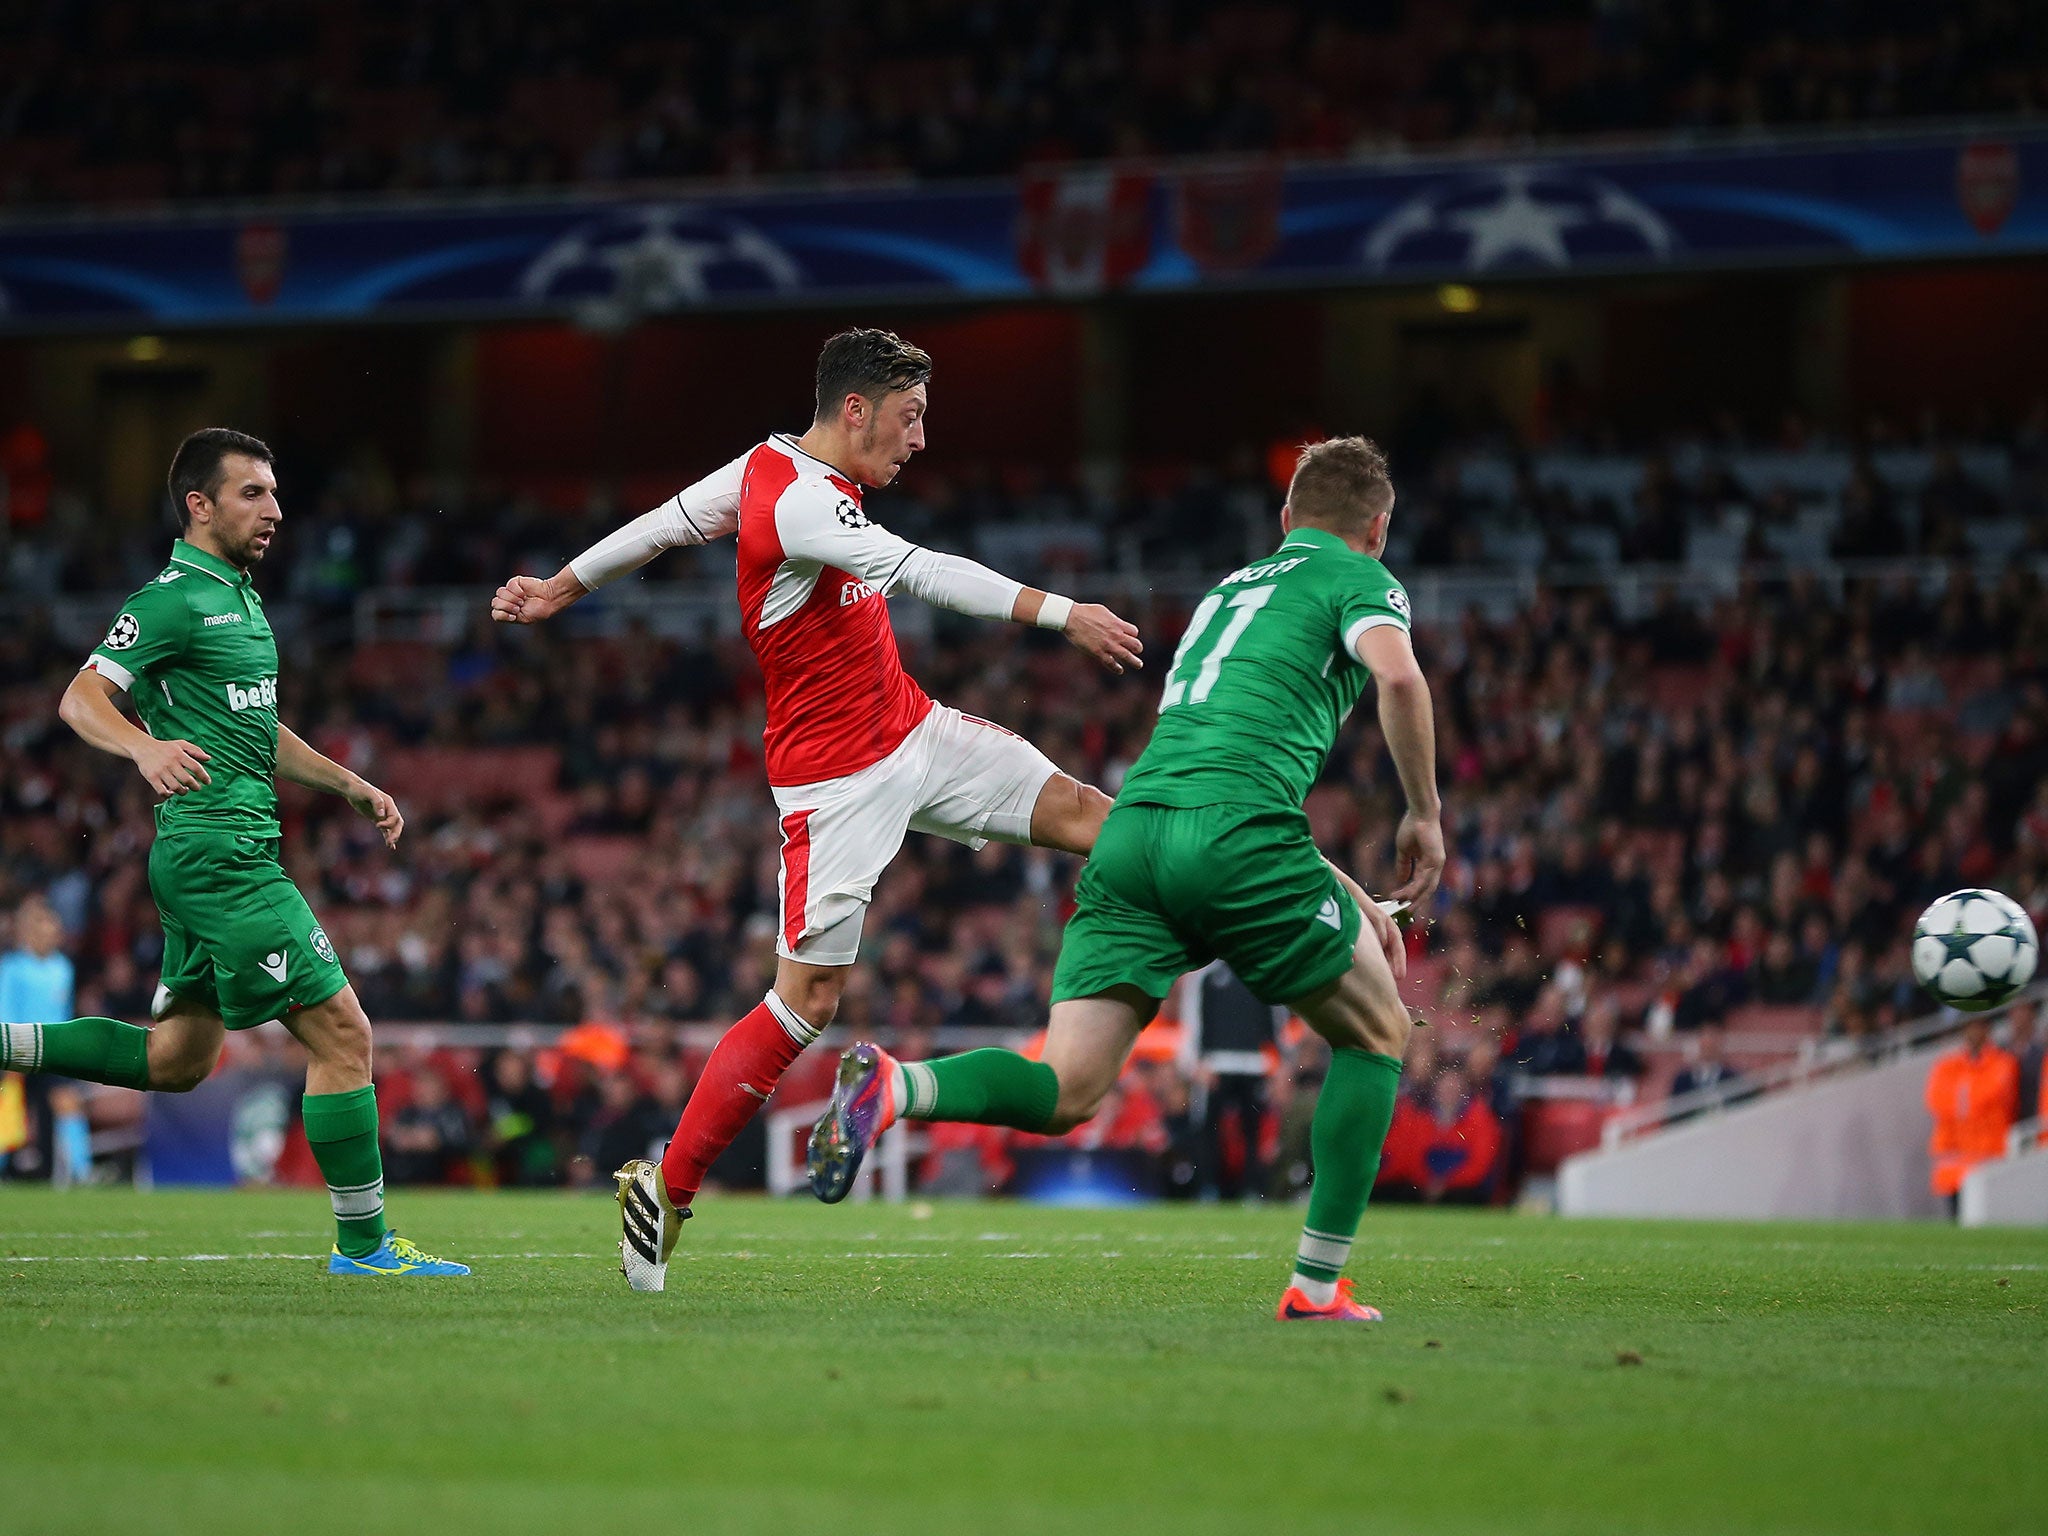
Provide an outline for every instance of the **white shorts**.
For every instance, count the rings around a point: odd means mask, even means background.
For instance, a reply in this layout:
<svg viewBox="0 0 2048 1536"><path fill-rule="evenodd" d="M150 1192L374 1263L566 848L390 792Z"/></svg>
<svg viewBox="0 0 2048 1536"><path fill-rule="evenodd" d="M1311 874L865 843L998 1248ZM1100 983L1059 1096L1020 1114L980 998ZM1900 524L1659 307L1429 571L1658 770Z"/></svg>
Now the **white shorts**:
<svg viewBox="0 0 2048 1536"><path fill-rule="evenodd" d="M877 880L899 850L909 829L934 834L978 848L990 840L1028 844L1032 814L1043 785L1059 770L1036 746L1001 727L937 704L888 757L851 775L802 786L773 788L783 836L779 882L782 920L778 954L819 966L852 964L857 955L862 923Z"/></svg>

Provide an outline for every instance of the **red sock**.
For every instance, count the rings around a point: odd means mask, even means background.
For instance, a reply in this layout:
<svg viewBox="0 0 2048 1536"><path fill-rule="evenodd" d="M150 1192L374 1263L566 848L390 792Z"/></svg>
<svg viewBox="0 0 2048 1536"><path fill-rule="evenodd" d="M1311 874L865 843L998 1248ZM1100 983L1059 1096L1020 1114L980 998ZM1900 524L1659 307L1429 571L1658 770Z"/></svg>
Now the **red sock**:
<svg viewBox="0 0 2048 1536"><path fill-rule="evenodd" d="M726 1032L708 1059L686 1105L662 1161L662 1174L671 1200L679 1208L690 1204L709 1167L760 1109L784 1073L818 1032L772 993Z"/></svg>

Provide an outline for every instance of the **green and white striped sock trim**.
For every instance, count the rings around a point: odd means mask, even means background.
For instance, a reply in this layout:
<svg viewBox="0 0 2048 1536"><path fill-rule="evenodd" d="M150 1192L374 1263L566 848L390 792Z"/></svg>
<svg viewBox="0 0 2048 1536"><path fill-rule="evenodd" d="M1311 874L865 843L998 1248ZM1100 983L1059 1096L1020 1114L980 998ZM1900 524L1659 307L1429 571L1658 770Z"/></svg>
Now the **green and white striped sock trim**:
<svg viewBox="0 0 2048 1536"><path fill-rule="evenodd" d="M0 1069L29 1073L40 1071L43 1057L43 1025L36 1023L0 1023Z"/></svg>
<svg viewBox="0 0 2048 1536"><path fill-rule="evenodd" d="M380 1178L370 1183L348 1187L328 1186L333 1213L338 1220L361 1220L380 1216L384 1209L384 1181Z"/></svg>
<svg viewBox="0 0 2048 1536"><path fill-rule="evenodd" d="M1304 1228L1297 1252L1296 1273L1319 1280L1332 1281L1338 1278L1347 1262L1354 1241L1352 1237L1326 1233Z"/></svg>
<svg viewBox="0 0 2048 1536"><path fill-rule="evenodd" d="M936 1076L929 1063L899 1063L896 1068L900 1075L894 1085L897 1094L899 1118L928 1118L936 1107L938 1087Z"/></svg>

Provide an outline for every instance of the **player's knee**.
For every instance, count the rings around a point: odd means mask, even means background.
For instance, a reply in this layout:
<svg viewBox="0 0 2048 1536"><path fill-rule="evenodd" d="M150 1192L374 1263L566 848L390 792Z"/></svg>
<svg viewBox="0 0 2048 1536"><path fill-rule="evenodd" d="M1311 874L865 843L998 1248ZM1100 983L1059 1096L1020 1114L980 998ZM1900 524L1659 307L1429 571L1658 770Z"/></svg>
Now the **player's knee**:
<svg viewBox="0 0 2048 1536"><path fill-rule="evenodd" d="M218 1050L203 1054L183 1053L175 1057L151 1058L149 1062L149 1087L152 1092L180 1094L192 1091L209 1078L218 1059Z"/></svg>
<svg viewBox="0 0 2048 1536"><path fill-rule="evenodd" d="M1058 1136L1077 1128L1092 1119L1100 1107L1115 1079L1079 1081L1062 1075L1055 1107L1043 1134Z"/></svg>
<svg viewBox="0 0 2048 1536"><path fill-rule="evenodd" d="M1034 844L1084 854L1091 851L1114 799L1093 786L1060 774L1047 782L1033 811L1031 837Z"/></svg>
<svg viewBox="0 0 2048 1536"><path fill-rule="evenodd" d="M1414 1026L1412 1017L1404 1009L1397 1011L1376 1011L1368 1016L1363 1027L1364 1049L1380 1054L1403 1058Z"/></svg>
<svg viewBox="0 0 2048 1536"><path fill-rule="evenodd" d="M821 976L812 976L789 985L778 979L774 989L778 997L806 1023L816 1030L822 1030L835 1020L844 987L844 976L835 972Z"/></svg>
<svg viewBox="0 0 2048 1536"><path fill-rule="evenodd" d="M1076 781L1078 818L1091 844L1102 826L1114 804L1113 797L1094 786Z"/></svg>
<svg viewBox="0 0 2048 1536"><path fill-rule="evenodd" d="M294 1030L314 1061L328 1068L348 1070L368 1077L372 1055L371 1024L351 988L345 988L340 994L300 1014Z"/></svg>

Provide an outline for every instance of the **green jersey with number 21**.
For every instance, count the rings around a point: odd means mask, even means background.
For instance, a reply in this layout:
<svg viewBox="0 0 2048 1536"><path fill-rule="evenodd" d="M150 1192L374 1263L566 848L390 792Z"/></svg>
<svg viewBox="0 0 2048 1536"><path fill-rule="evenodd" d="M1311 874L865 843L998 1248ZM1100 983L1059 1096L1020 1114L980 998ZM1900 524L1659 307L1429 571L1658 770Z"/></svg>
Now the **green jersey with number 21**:
<svg viewBox="0 0 2048 1536"><path fill-rule="evenodd" d="M1125 779L1117 802L1183 807L1229 804L1300 808L1323 768L1341 726L1360 697L1369 673L1356 658L1357 638L1372 626L1410 627L1409 599L1378 559L1356 552L1330 532L1306 527L1293 531L1270 557L1229 574L1203 598L1189 620L1168 674L1153 737Z"/></svg>

